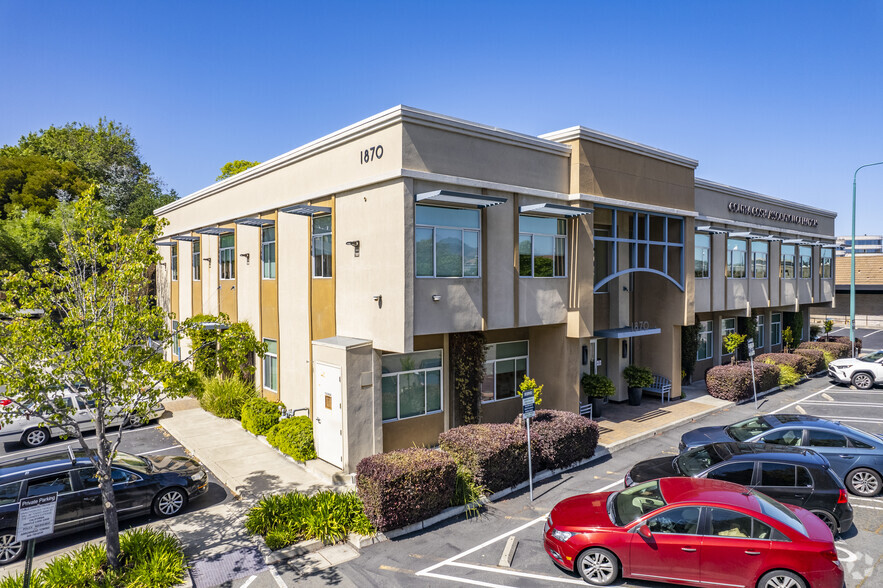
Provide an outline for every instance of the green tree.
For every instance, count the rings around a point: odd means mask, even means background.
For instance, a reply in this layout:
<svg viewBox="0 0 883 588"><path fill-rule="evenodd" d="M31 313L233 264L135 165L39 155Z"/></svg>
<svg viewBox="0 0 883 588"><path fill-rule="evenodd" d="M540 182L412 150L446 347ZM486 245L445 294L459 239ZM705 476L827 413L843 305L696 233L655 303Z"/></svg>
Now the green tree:
<svg viewBox="0 0 883 588"><path fill-rule="evenodd" d="M0 271L16 272L21 270L32 271L36 260L47 260L52 264L56 264L60 261L57 246L61 241L62 234L61 219L67 212L68 205L62 204L49 215L41 214L32 210L24 211L16 209L7 219L0 219Z"/></svg>
<svg viewBox="0 0 883 588"><path fill-rule="evenodd" d="M220 175L216 177L216 181L218 181L226 179L244 171L260 164L260 162L254 161L255 162L244 160L237 160L230 162L228 162L220 168Z"/></svg>
<svg viewBox="0 0 883 588"><path fill-rule="evenodd" d="M161 259L154 242L161 234L161 227L145 223L136 231L129 231L118 218L108 227L107 210L89 193L73 204L73 222L63 222L58 266L40 262L32 271L0 276L0 289L5 295L0 304L0 364L0 384L6 386L5 396L12 402L0 415L0 422L28 412L76 439L97 470L102 497L108 565L115 569L121 566L118 518L110 466L125 432L109 437L109 422L119 414L114 407L120 407L124 414L143 416L163 396L178 394L172 384L190 371L181 363L169 363L146 343L150 339L167 348L174 340L169 330L170 319L146 292L147 270ZM71 390L90 402L97 447L90 449L74 415L75 408L56 401L54 391ZM25 309L42 309L42 317L30 320L21 311Z"/></svg>
<svg viewBox="0 0 883 588"><path fill-rule="evenodd" d="M202 349L194 358L193 363L195 371L207 377L222 376L226 378L236 376L245 381L252 381L255 368L250 359L253 354L263 357L267 350L267 345L257 340L253 330L249 324L244 322L232 323L227 314L221 313L217 316L203 314L194 316L182 324L182 331L191 341L193 350ZM205 328L207 324L215 328Z"/></svg>
<svg viewBox="0 0 883 588"><path fill-rule="evenodd" d="M0 218L6 218L10 215L22 210L32 211L45 214L53 210L60 200L59 195L77 195L89 188L90 184L82 170L74 163L69 161L58 161L44 155L0 154Z"/></svg>
<svg viewBox="0 0 883 588"><path fill-rule="evenodd" d="M724 339L724 347L728 354L734 354L731 358L731 364L735 364L736 358L734 353L739 346L744 343L747 338L747 335L743 335L736 333L729 333Z"/></svg>

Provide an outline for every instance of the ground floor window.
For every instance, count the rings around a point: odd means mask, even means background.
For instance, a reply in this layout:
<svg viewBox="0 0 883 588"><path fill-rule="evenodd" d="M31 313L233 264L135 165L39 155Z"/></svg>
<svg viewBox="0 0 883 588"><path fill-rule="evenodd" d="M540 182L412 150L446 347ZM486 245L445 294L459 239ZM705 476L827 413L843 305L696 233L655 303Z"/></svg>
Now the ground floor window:
<svg viewBox="0 0 883 588"><path fill-rule="evenodd" d="M765 315L758 315L756 318L756 338L755 347L759 349L764 347L765 335Z"/></svg>
<svg viewBox="0 0 883 588"><path fill-rule="evenodd" d="M781 313L773 313L771 323L771 345L779 345L782 341L781 337L782 333L781 328Z"/></svg>
<svg viewBox="0 0 883 588"><path fill-rule="evenodd" d="M706 321L700 321L699 326L699 346L697 352L697 361L711 359L713 355L713 349L712 345L713 339L713 321L710 320Z"/></svg>
<svg viewBox="0 0 883 588"><path fill-rule="evenodd" d="M172 324L173 336L172 353L179 359L181 358L181 354L180 339L178 331L179 327L179 321L173 321Z"/></svg>
<svg viewBox="0 0 883 588"><path fill-rule="evenodd" d="M278 345L277 341L269 339L262 340L267 344L267 351L263 359L263 387L274 392L278 391Z"/></svg>
<svg viewBox="0 0 883 588"><path fill-rule="evenodd" d="M442 411L442 349L404 354L387 354L382 357L382 421L393 421Z"/></svg>
<svg viewBox="0 0 883 588"><path fill-rule="evenodd" d="M490 402L515 397L519 384L527 373L528 365L528 341L523 341L492 344L487 346L485 368L485 375L482 385L482 402Z"/></svg>
<svg viewBox="0 0 883 588"><path fill-rule="evenodd" d="M728 354L725 347L724 342L728 335L736 333L736 317L732 318L725 318L721 319L721 331L722 355Z"/></svg>

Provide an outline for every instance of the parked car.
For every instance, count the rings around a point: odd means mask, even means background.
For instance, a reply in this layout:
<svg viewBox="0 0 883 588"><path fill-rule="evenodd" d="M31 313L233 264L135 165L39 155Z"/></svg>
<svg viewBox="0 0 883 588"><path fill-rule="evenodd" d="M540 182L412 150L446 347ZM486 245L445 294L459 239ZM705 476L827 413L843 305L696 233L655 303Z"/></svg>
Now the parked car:
<svg viewBox="0 0 883 588"><path fill-rule="evenodd" d="M876 495L883 487L883 438L837 422L803 414L776 414L755 417L724 427L702 427L686 433L681 437L680 451L714 442L736 441L779 445L808 447L821 454L829 461L831 468L845 483L848 490L854 494L867 497Z"/></svg>
<svg viewBox="0 0 883 588"><path fill-rule="evenodd" d="M832 361L828 366L829 377L837 383L854 385L858 390L869 390L876 384L883 384L883 349L857 358L845 358Z"/></svg>
<svg viewBox="0 0 883 588"><path fill-rule="evenodd" d="M557 566L579 574L587 583L602 586L611 584L620 576L635 579L674 582L696 586L721 586L753 588L842 588L844 576L830 530L819 518L801 507L782 505L761 493L724 481L681 477L660 479L638 484L619 492L605 492L575 496L559 502L550 513L544 529L544 548Z"/></svg>
<svg viewBox="0 0 883 588"><path fill-rule="evenodd" d="M634 465L625 477L625 487L663 477L687 476L727 481L758 489L777 501L806 508L823 520L835 535L850 529L853 519L853 509L849 503L845 486L836 474L831 470L827 459L811 449L779 445L729 442L709 444L691 449L673 458L669 456L646 460Z"/></svg>
<svg viewBox="0 0 883 588"><path fill-rule="evenodd" d="M87 528L104 525L102 501L96 469L82 450L70 450L26 457L0 464L0 565L10 563L22 555L23 545L15 541L18 512L18 501L23 498L58 493L54 534L41 538L46 539L80 531ZM201 464L192 458L181 456L140 456L118 452L113 464L112 473L118 516L122 519L152 512L158 517L169 517L180 513L191 499L206 492L208 483L207 472Z"/></svg>
<svg viewBox="0 0 883 588"><path fill-rule="evenodd" d="M38 447L48 443L51 438L56 438L65 434L61 428L48 426L42 418L27 413L17 416L7 424L0 423L0 442L18 441L29 447ZM50 393L51 397L58 399L74 409L73 418L77 421L81 431L87 432L95 430L95 424L93 417L94 402L84 398L86 389L81 389L81 394L77 394L70 391L61 391ZM133 426L139 426L157 418L162 415L165 409L162 404L155 404L144 418L138 415L129 415L120 407L113 406L108 408L108 413L111 417L110 426L118 426L129 423ZM0 405L0 410L14 410L13 404Z"/></svg>

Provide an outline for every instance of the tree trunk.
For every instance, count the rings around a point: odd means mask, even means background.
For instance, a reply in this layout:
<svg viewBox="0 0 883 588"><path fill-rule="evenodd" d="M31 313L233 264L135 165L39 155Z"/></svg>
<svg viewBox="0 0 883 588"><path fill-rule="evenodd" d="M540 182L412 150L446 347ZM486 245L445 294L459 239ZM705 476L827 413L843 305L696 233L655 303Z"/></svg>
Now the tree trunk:
<svg viewBox="0 0 883 588"><path fill-rule="evenodd" d="M111 443L107 440L104 425L100 421L104 416L99 414L97 430L98 441L97 448L99 465L98 469L105 525L107 560L108 566L113 569L121 568L120 557L119 524L111 473L110 460Z"/></svg>

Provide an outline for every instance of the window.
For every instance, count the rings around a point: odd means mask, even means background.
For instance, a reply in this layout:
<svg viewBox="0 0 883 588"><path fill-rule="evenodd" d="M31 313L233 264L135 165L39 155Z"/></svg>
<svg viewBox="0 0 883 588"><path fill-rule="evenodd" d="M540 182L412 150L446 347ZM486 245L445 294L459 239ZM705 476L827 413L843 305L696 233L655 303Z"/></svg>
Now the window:
<svg viewBox="0 0 883 588"><path fill-rule="evenodd" d="M812 487L812 479L805 467L788 464L763 462L760 464L761 474L760 486L797 487Z"/></svg>
<svg viewBox="0 0 883 588"><path fill-rule="evenodd" d="M820 261L821 265L820 270L820 274L821 278L833 278L833 250L829 248L822 248L820 252Z"/></svg>
<svg viewBox="0 0 883 588"><path fill-rule="evenodd" d="M11 504L18 502L21 484L21 482L12 482L0 486L0 506Z"/></svg>
<svg viewBox="0 0 883 588"><path fill-rule="evenodd" d="M744 240L727 238L727 242L726 277L731 278L746 278L746 273L747 246Z"/></svg>
<svg viewBox="0 0 883 588"><path fill-rule="evenodd" d="M328 278L332 277L332 253L333 249L332 234L332 222L331 215L326 214L324 215L317 215L312 217L312 243L313 277ZM275 252L274 254L274 268L275 266Z"/></svg>
<svg viewBox="0 0 883 588"><path fill-rule="evenodd" d="M783 245L781 247L781 256L780 277L784 279L793 279L795 276L795 249L793 245Z"/></svg>
<svg viewBox="0 0 883 588"><path fill-rule="evenodd" d="M518 386L527 373L528 365L528 341L501 343L488 345L486 349L485 376L481 386L482 402L488 402L515 397Z"/></svg>
<svg viewBox="0 0 883 588"><path fill-rule="evenodd" d="M748 486L751 484L752 477L754 466L754 462L736 462L723 465L707 473L705 477L712 479L726 481Z"/></svg>
<svg viewBox="0 0 883 588"><path fill-rule="evenodd" d="M771 323L771 345L775 346L781 344L782 340L781 341L782 330L781 325L782 317L781 313L773 313Z"/></svg>
<svg viewBox="0 0 883 588"><path fill-rule="evenodd" d="M783 428L777 429L763 436L761 440L763 443L768 444L792 446L796 446L801 444L802 437L803 433L802 429Z"/></svg>
<svg viewBox="0 0 883 588"><path fill-rule="evenodd" d="M264 388L274 392L278 391L278 345L277 341L270 339L262 339L267 345L267 352L264 356L263 361L263 376L262 380Z"/></svg>
<svg viewBox="0 0 883 588"><path fill-rule="evenodd" d="M710 534L714 536L727 537L747 538L770 540L773 530L770 526L748 515L720 508L712 508L710 512Z"/></svg>
<svg viewBox="0 0 883 588"><path fill-rule="evenodd" d="M652 533L679 534L684 534L693 535L697 535L700 509L697 507L687 506L689 507L679 507L673 508L649 519L646 523Z"/></svg>
<svg viewBox="0 0 883 588"><path fill-rule="evenodd" d="M756 321L756 336L755 345L756 349L761 349L764 347L765 337L765 315L758 315L755 317Z"/></svg>
<svg viewBox="0 0 883 588"><path fill-rule="evenodd" d="M706 321L700 321L699 340L699 345L697 353L697 361L700 361L712 358L713 352L713 321L710 320Z"/></svg>
<svg viewBox="0 0 883 588"><path fill-rule="evenodd" d="M86 468L75 471L83 489L98 488L100 483L96 468ZM136 481L142 479L136 474L132 473L116 468L112 468L111 472L112 484L126 483L132 481Z"/></svg>
<svg viewBox="0 0 883 588"><path fill-rule="evenodd" d="M196 281L201 280L201 246L200 239L196 241L192 242L192 279Z"/></svg>
<svg viewBox="0 0 883 588"><path fill-rule="evenodd" d="M727 355L728 353L726 350L724 343L725 339L728 335L736 333L736 317L732 318L725 318L721 319L721 336L722 348L721 355Z"/></svg>
<svg viewBox="0 0 883 588"><path fill-rule="evenodd" d="M172 353L180 359L181 355L180 340L178 329L179 329L179 321L172 321L173 336L172 347Z"/></svg>
<svg viewBox="0 0 883 588"><path fill-rule="evenodd" d="M261 239L262 279L276 279L276 257L275 234L275 226L267 226L262 228Z"/></svg>
<svg viewBox="0 0 883 588"><path fill-rule="evenodd" d="M521 277L564 277L566 273L566 219L545 218L521 215L519 219L519 273Z"/></svg>
<svg viewBox="0 0 883 588"><path fill-rule="evenodd" d="M768 277L768 243L764 241L751 240L751 277L757 279L764 279Z"/></svg>
<svg viewBox="0 0 883 588"><path fill-rule="evenodd" d="M178 280L178 245L171 245L171 278L174 282Z"/></svg>
<svg viewBox="0 0 883 588"><path fill-rule="evenodd" d="M846 437L841 434L833 432L817 430L810 430L809 432L807 445L811 447L847 447Z"/></svg>
<svg viewBox="0 0 883 588"><path fill-rule="evenodd" d="M804 279L808 279L812 277L812 248L808 246L799 246L799 262L800 278Z"/></svg>
<svg viewBox="0 0 883 588"><path fill-rule="evenodd" d="M709 278L710 246L711 236L707 234L696 234L694 241L695 245L694 262L694 270L696 278Z"/></svg>
<svg viewBox="0 0 883 588"><path fill-rule="evenodd" d="M71 480L67 472L28 480L28 487L26 493L27 497L45 495L55 493L63 493L72 491Z"/></svg>
<svg viewBox="0 0 883 588"><path fill-rule="evenodd" d="M434 350L404 354L387 354L382 357L382 420L388 421L408 418L442 411L442 350Z"/></svg>
<svg viewBox="0 0 883 588"><path fill-rule="evenodd" d="M458 209L416 205L415 251L416 277L478 277L479 271L480 211L472 209Z"/></svg>
<svg viewBox="0 0 883 588"><path fill-rule="evenodd" d="M851 447L863 449L874 449L875 447L863 441L861 441L853 437L848 437L848 440Z"/></svg>
<svg viewBox="0 0 883 588"><path fill-rule="evenodd" d="M220 280L230 280L235 279L235 237L233 233L228 233L220 236L219 241L219 257L220 261L219 266Z"/></svg>

